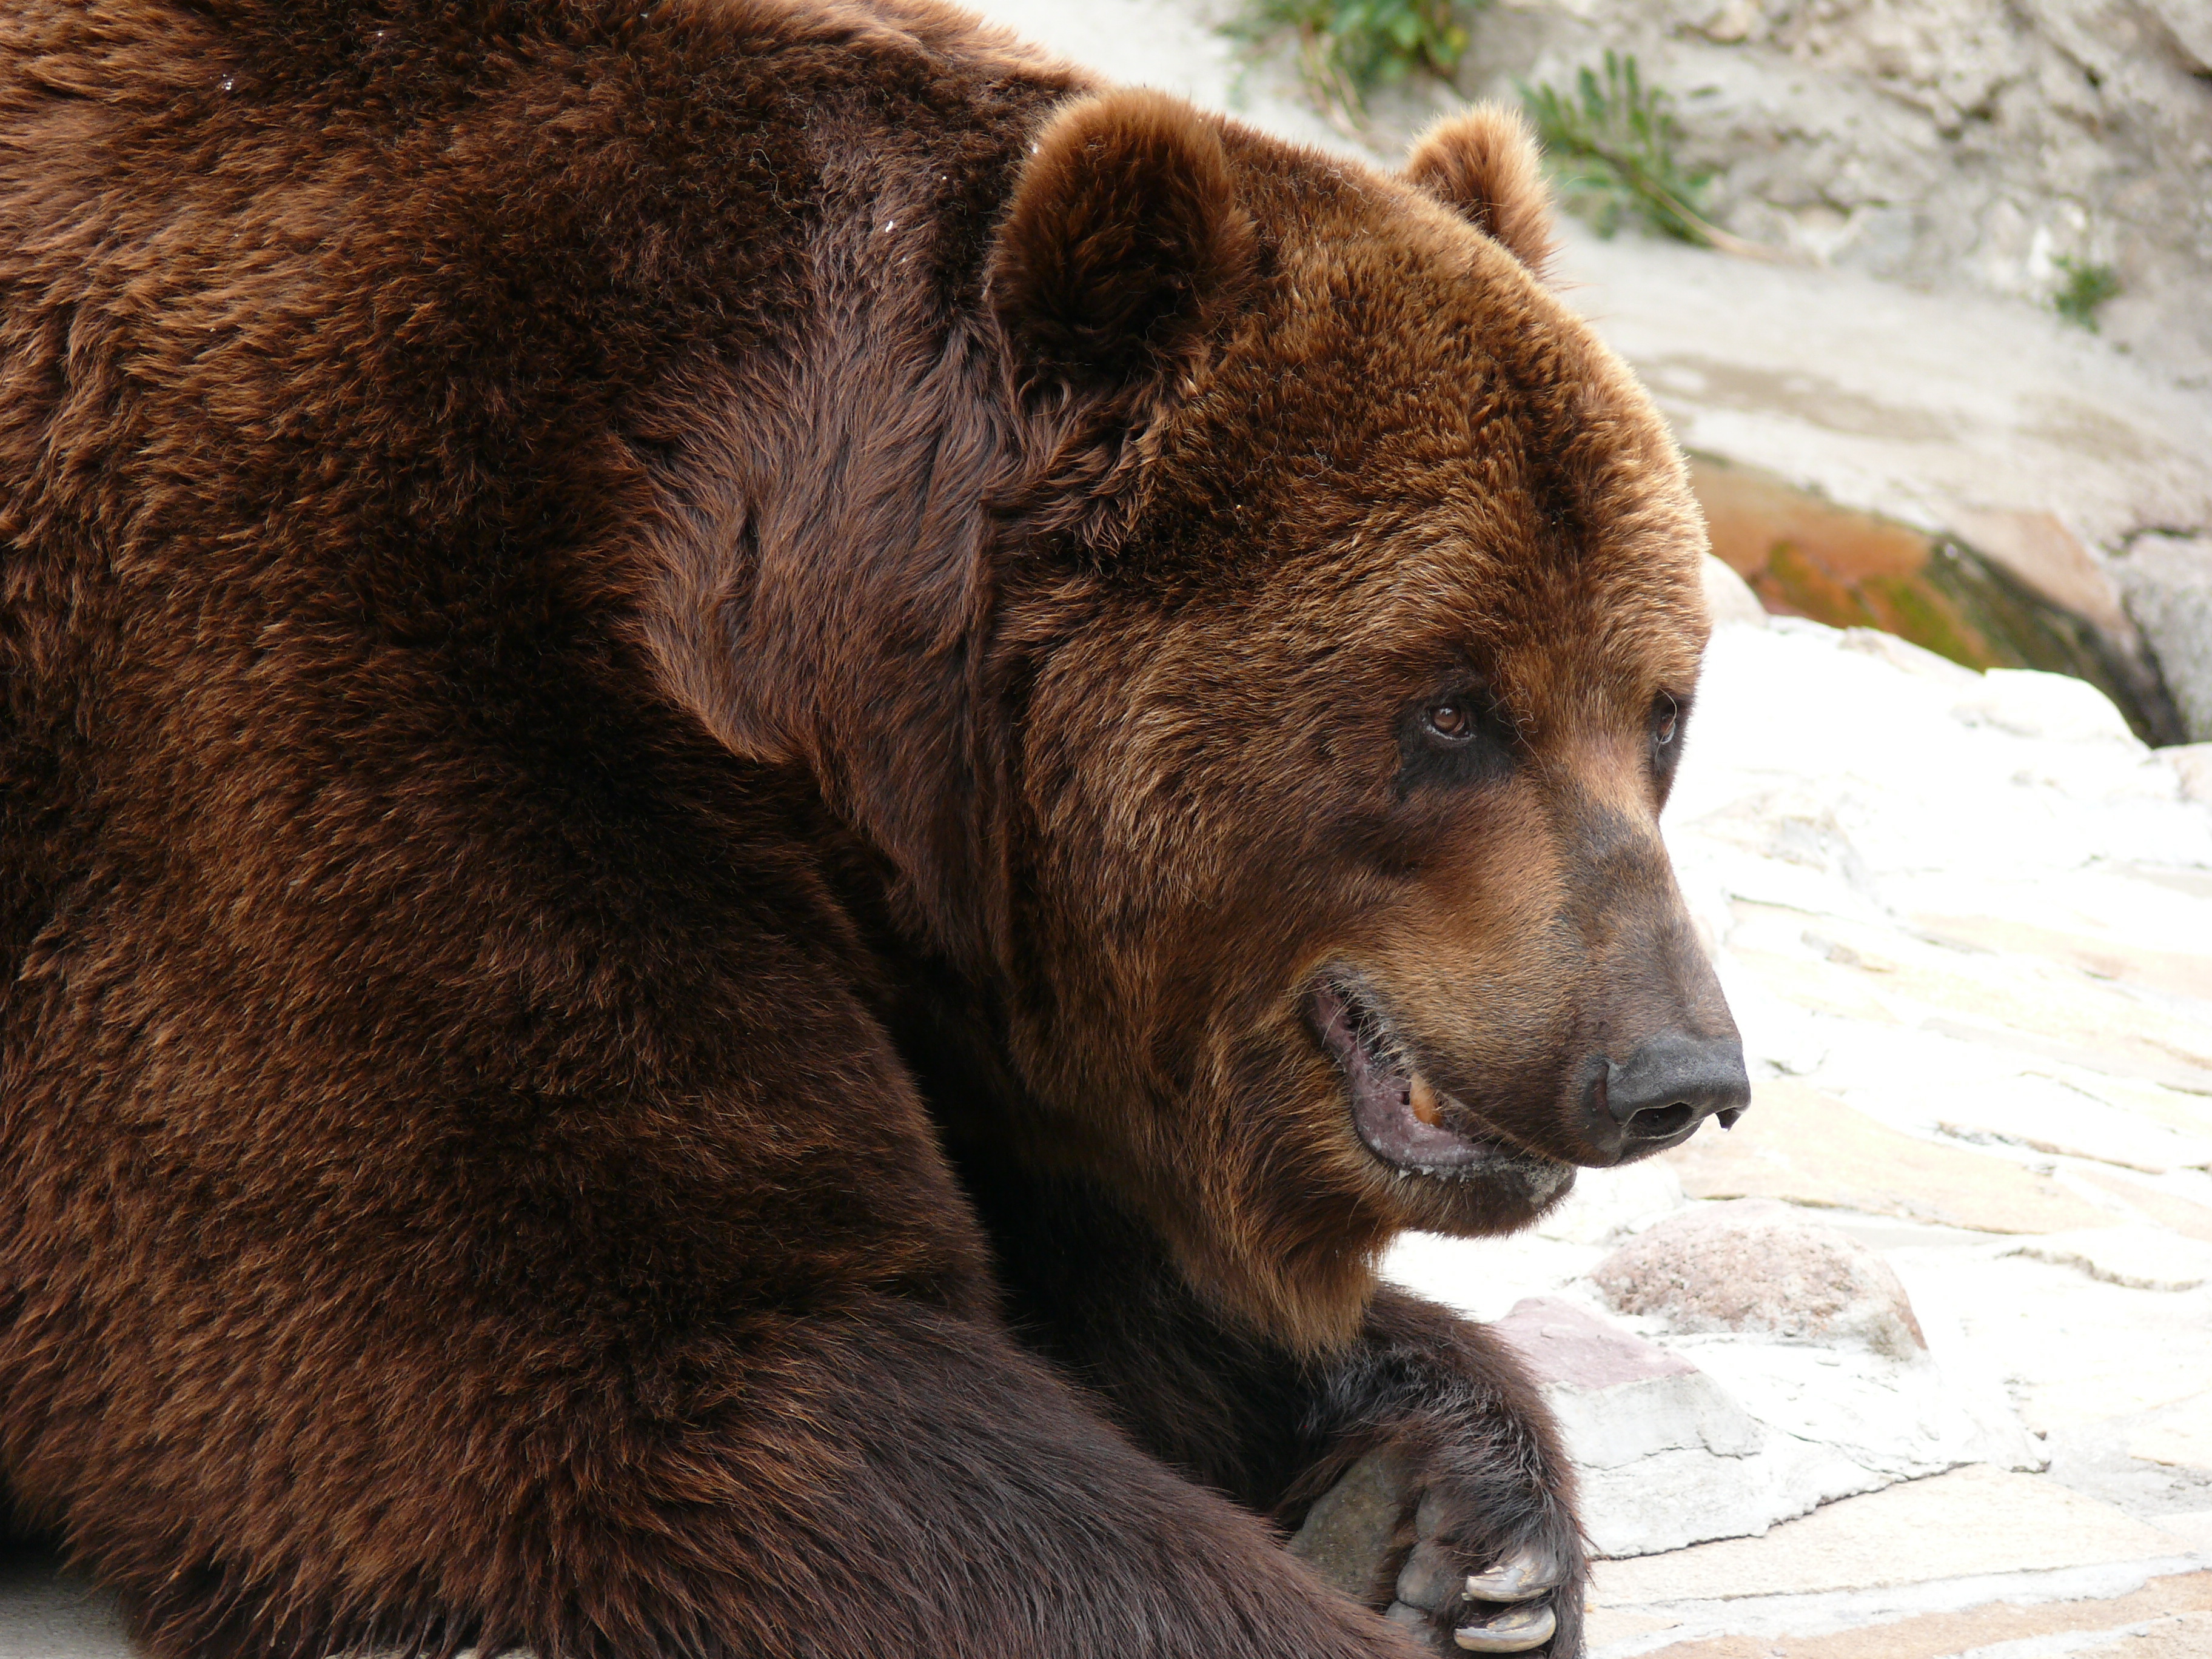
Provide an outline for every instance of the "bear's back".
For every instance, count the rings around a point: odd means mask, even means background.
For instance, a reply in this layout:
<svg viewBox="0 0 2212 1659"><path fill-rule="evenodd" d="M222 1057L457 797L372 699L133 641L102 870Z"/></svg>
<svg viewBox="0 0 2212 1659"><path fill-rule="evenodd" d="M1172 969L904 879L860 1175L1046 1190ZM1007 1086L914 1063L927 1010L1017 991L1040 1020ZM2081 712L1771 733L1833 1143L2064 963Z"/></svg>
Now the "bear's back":
<svg viewBox="0 0 2212 1659"><path fill-rule="evenodd" d="M704 425L718 447L775 471L789 421L757 389L779 362L830 349L853 363L888 348L867 332L866 286L898 283L923 332L973 301L991 222L1028 125L1071 81L935 8L604 5L476 13L444 5L238 7L222 25L177 7L29 4L0 22L0 459L6 573L4 779L0 968L13 969L125 830L162 858L238 871L258 845L294 887L406 879L387 854L302 844L343 823L411 847L481 843L484 800L526 775L547 799L587 800L658 756L727 782L729 757L710 754L653 690L658 665L637 640ZM883 198L917 203L893 256L862 239Z"/></svg>
<svg viewBox="0 0 2212 1659"><path fill-rule="evenodd" d="M161 5L14 7L0 31L0 1040L5 1056L0 1279L33 1286L52 1325L150 1354L179 1329L225 1330L234 1291L177 1280L177 1262L249 1260L296 1284L343 1263L353 1287L452 1273L448 1310L489 1285L522 1306L583 1275L688 1307L868 1280L971 1301L981 1258L913 1091L867 1008L866 929L839 881L850 841L789 759L733 756L661 690L638 617L702 405L727 422L729 376L854 320L821 312L822 270L877 193L933 179L936 218L911 247L940 263L902 279L948 313L972 301L992 209L1028 118L1067 84L937 15L643 6L514 9L508 32L458 33L464 8L270 4L226 22ZM530 1223L589 1191L606 1260L559 1260ZM467 1261L419 1261L409 1241L496 1216L507 1231ZM846 1123L794 1120L787 1103L824 1093L876 1103Z"/></svg>

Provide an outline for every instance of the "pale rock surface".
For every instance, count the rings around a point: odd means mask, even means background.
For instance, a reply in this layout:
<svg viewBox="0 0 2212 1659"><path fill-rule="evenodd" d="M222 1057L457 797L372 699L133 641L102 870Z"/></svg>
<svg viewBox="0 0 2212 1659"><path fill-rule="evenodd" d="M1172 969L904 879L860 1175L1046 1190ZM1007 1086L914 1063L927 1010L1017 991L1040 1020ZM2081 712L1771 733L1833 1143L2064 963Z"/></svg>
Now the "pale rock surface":
<svg viewBox="0 0 2212 1659"><path fill-rule="evenodd" d="M2212 1563L2212 1509L2193 1511L2170 1511L2161 1515L2159 1521L2161 1529L2191 1542L2197 1555Z"/></svg>
<svg viewBox="0 0 2212 1659"><path fill-rule="evenodd" d="M2136 1289L2094 1279L2076 1268L1984 1249L1954 1252L1948 1261L1894 1258L1924 1315L1929 1306L1920 1285L1936 1276L1948 1288L1968 1342L1989 1370L2003 1377L2011 1401L2027 1428L2058 1445L2067 1437L2172 1407L2183 1415L2206 1408L2212 1371L2212 1297L2204 1288L2185 1292ZM2194 1498L2172 1507L2212 1503L2212 1483L2205 1483Z"/></svg>
<svg viewBox="0 0 2212 1659"><path fill-rule="evenodd" d="M2164 752L2175 767L2180 780L2183 796L2186 799L2212 805L2212 742L2201 742L2167 750Z"/></svg>
<svg viewBox="0 0 2212 1659"><path fill-rule="evenodd" d="M1709 554L1703 564L1703 586L1707 605L1715 625L1735 624L1763 627L1767 623L1767 613L1748 583L1725 562Z"/></svg>
<svg viewBox="0 0 2212 1659"><path fill-rule="evenodd" d="M2212 1607L2212 1573L2191 1536L2139 1522L2114 1507L2044 1480L1974 1466L1940 1477L1842 1501L1755 1539L1728 1540L1645 1559L1597 1565L1589 1629L1592 1659L1624 1659L1654 1652L1678 1659L2048 1659L2140 1625L2172 1625ZM2032 1644L2015 1650L1994 1645L2008 1638Z"/></svg>
<svg viewBox="0 0 2212 1659"><path fill-rule="evenodd" d="M2046 1468L2049 1459L2012 1410L2000 1381L1947 1342L1936 1358L1902 1362L1869 1352L1819 1349L1743 1336L1684 1337L1671 1346L1695 1361L1791 1451L1790 1479L1776 1489L1791 1500L1774 1510L1774 1519L1788 1519L1817 1503L1978 1462L2032 1473Z"/></svg>
<svg viewBox="0 0 2212 1659"><path fill-rule="evenodd" d="M1988 671L1975 686L1951 702L1950 714L1967 726L1990 726L2015 736L2072 744L2115 744L2133 756L2143 749L2111 701L2086 681L2056 674L1999 668Z"/></svg>
<svg viewBox="0 0 2212 1659"><path fill-rule="evenodd" d="M2193 1291L2212 1281L2212 1247L2175 1238L2165 1230L2145 1224L2123 1225L2081 1232L2048 1235L2013 1247L2009 1254L2078 1269L2092 1279L2131 1289L2178 1292Z"/></svg>
<svg viewBox="0 0 2212 1659"><path fill-rule="evenodd" d="M1758 1458L1767 1436L1739 1405L1692 1364L1564 1299L1528 1298L1490 1328L1517 1350L1546 1389L1581 1480L1584 1528L1595 1549L1605 1555L1638 1554L1764 1528L1779 1498L1772 1462Z"/></svg>
<svg viewBox="0 0 2212 1659"><path fill-rule="evenodd" d="M1984 676L1900 637L1869 628L1844 629L1838 643L1838 648L1873 656L1909 673L1965 688L1979 688Z"/></svg>
<svg viewBox="0 0 2212 1659"><path fill-rule="evenodd" d="M2075 1650L2080 1659L2203 1659L2212 1653L2212 1612L2192 1612L2172 1618L2153 1620L2107 1632L2106 1639ZM1984 1659L2002 1659L2002 1656L1986 1656Z"/></svg>
<svg viewBox="0 0 2212 1659"><path fill-rule="evenodd" d="M1539 1220L1534 1231L1540 1238L1581 1245L1604 1245L1635 1233L1680 1210L1686 1194L1676 1168L1662 1159L1651 1159L1615 1169L1580 1171L1569 1194Z"/></svg>
<svg viewBox="0 0 2212 1659"><path fill-rule="evenodd" d="M1923 1583L1900 1591L1872 1590L1704 1604L1666 1614L1599 1606L1589 1620L1589 1651L1599 1659L1654 1653L1661 1659L2057 1659L2119 1640L2161 1640L2177 1631L2193 1639L2212 1603L2212 1571L2157 1575L2121 1567ZM2053 1599L2079 1595L2084 1582L2104 1587L2093 1599ZM1685 1637L1698 1626L1727 1633ZM2203 1659L2204 1649L2184 1649L2187 1659ZM2153 1656L2174 1654L2170 1648L2142 1650ZM1766 1634L1752 1636L1746 1626L1756 1626Z"/></svg>
<svg viewBox="0 0 2212 1659"><path fill-rule="evenodd" d="M2045 1480L1977 1465L1830 1506L1759 1540L1724 1540L1654 1559L1605 1563L1596 1570L1601 1592L1608 1601L1647 1604L1889 1588L1930 1581L2129 1563L2185 1560L2192 1554L2189 1541Z"/></svg>
<svg viewBox="0 0 2212 1659"><path fill-rule="evenodd" d="M2155 1182L2081 1163L2072 1172L2086 1187L2100 1189L2101 1197L2118 1201L2125 1218L2147 1221L2179 1237L2212 1244L2212 1194L2201 1170L2180 1171Z"/></svg>
<svg viewBox="0 0 2212 1659"><path fill-rule="evenodd" d="M2194 1408L2197 1401L2185 1401L2180 1407L2154 1415L2128 1435L2125 1446L2130 1457L2153 1463L2212 1474L2212 1413ZM2204 1552L2212 1556L2212 1510L2185 1524L2203 1531ZM2162 1524L2173 1525L2170 1518Z"/></svg>
<svg viewBox="0 0 2212 1659"><path fill-rule="evenodd" d="M1753 1109L1724 1138L1706 1132L1669 1157L1690 1195L1707 1199L1766 1198L1990 1232L2039 1234L2092 1227L2106 1218L2094 1202L2030 1167L1895 1130L1834 1098L1787 1079L1775 1078L1755 1084Z"/></svg>
<svg viewBox="0 0 2212 1659"><path fill-rule="evenodd" d="M2112 568L2130 612L2161 665L2162 674L2192 738L2212 740L2212 534L2179 535L2150 531L2131 538Z"/></svg>
<svg viewBox="0 0 2212 1659"><path fill-rule="evenodd" d="M1985 1377L1932 1360L1917 1347L1905 1361L1867 1352L1817 1351L1767 1340L1677 1334L1662 1348L1662 1321L1608 1319L1589 1304L1587 1280L1559 1294L1524 1298L1492 1326L1526 1358L1556 1413L1581 1479L1583 1525L1599 1554L1618 1558L1676 1549L1705 1540L1754 1534L1838 1498L1982 1460L2036 1469L2043 1459ZM1444 1289L1403 1271L1415 1255L1394 1256L1399 1275L1432 1294Z"/></svg>
<svg viewBox="0 0 2212 1659"><path fill-rule="evenodd" d="M1662 1221L1609 1255L1591 1272L1590 1279L1615 1312L1656 1318L1674 1333L1762 1334L1785 1341L1858 1349L1900 1360L1914 1360L1928 1351L1926 1340L1896 1273L1875 1252L1844 1233L1772 1200L1750 1200L1699 1207Z"/></svg>
<svg viewBox="0 0 2212 1659"><path fill-rule="evenodd" d="M1608 49L1638 54L1645 82L1674 94L1685 165L1717 173L1710 210L1729 230L1800 257L1894 280L2046 301L2062 280L2061 258L2113 264L2123 288L2100 314L2109 337L2200 380L2212 374L2212 325L2201 301L2212 276L2212 88L2206 57L2212 13L2197 0L1839 0L1762 5L1749 0L1505 0L1477 13L1462 82L1470 90L1510 99L1519 77L1565 87Z"/></svg>
<svg viewBox="0 0 2212 1659"><path fill-rule="evenodd" d="M27 1550L11 1553L0 1549L0 1659L125 1659L134 1651L124 1636L120 1613L113 1597L73 1576L60 1573L50 1555Z"/></svg>

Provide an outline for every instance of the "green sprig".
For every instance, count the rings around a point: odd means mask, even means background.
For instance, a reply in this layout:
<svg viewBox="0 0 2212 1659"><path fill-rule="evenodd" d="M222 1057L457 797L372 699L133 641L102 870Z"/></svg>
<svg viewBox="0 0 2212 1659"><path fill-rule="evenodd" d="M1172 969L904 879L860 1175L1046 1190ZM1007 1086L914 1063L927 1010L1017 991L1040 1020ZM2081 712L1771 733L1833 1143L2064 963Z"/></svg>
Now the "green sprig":
<svg viewBox="0 0 2212 1659"><path fill-rule="evenodd" d="M2121 283L2116 270L2109 264L2061 255L2054 263L2065 278L2051 300L2053 307L2062 318L2092 332L2099 331L2098 309L2120 292Z"/></svg>
<svg viewBox="0 0 2212 1659"><path fill-rule="evenodd" d="M1418 70L1448 76L1455 70L1470 39L1455 0L1248 0L1246 9L1230 27L1230 33L1256 46L1292 31L1297 39L1300 76L1322 107L1356 119L1364 119L1368 95L1379 86L1399 82Z"/></svg>
<svg viewBox="0 0 2212 1659"><path fill-rule="evenodd" d="M1589 66L1580 69L1571 91L1519 82L1519 89L1566 202L1589 218L1601 234L1611 236L1629 216L1640 219L1655 230L1698 245L1729 246L1737 241L1705 219L1701 204L1711 175L1688 172L1674 155L1683 136L1669 94L1643 83L1636 58L1607 51L1601 78Z"/></svg>

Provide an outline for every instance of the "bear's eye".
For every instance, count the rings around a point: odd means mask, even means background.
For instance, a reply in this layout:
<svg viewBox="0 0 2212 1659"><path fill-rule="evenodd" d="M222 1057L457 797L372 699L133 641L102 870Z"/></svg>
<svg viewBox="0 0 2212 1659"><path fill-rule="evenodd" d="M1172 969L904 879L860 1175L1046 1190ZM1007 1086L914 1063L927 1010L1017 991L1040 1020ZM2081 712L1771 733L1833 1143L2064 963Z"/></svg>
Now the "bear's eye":
<svg viewBox="0 0 2212 1659"><path fill-rule="evenodd" d="M1485 687L1478 683L1434 693L1402 708L1397 729L1402 765L1396 785L1401 796L1419 787L1457 787L1495 781L1510 774L1517 750L1516 735L1510 718Z"/></svg>
<svg viewBox="0 0 2212 1659"><path fill-rule="evenodd" d="M1447 699L1430 707L1425 713L1425 723L1433 733L1448 740L1459 741L1473 734L1475 723L1473 711L1465 702L1456 699Z"/></svg>
<svg viewBox="0 0 2212 1659"><path fill-rule="evenodd" d="M1662 693L1655 700L1652 711L1652 734L1655 745L1663 748L1672 744L1677 733L1679 720L1679 707L1668 694Z"/></svg>

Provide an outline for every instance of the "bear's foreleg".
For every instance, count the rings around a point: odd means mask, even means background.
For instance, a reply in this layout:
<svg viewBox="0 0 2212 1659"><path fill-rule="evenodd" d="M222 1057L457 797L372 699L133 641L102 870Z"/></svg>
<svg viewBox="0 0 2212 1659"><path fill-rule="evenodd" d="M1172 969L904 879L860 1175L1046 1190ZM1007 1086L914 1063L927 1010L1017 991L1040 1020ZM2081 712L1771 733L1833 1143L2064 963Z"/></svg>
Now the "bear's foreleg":
<svg viewBox="0 0 2212 1659"><path fill-rule="evenodd" d="M523 1352L507 1388L457 1399L428 1389L415 1407L421 1442L448 1441L443 1455L356 1461L369 1491L266 1493L252 1528L222 1539L173 1512L78 1518L77 1539L125 1589L151 1651L182 1659L316 1659L335 1650L405 1656L527 1650L541 1659L874 1659L887 1652L1014 1659L1411 1658L1413 1649L1387 1622L1325 1591L1246 1513L1176 1477L1087 1410L1079 1396L985 1323L869 1293L844 1308L810 1312L738 1353L714 1340L692 1358L611 1355L585 1373L533 1381ZM167 1557L157 1537L198 1533L189 1559Z"/></svg>
<svg viewBox="0 0 2212 1659"><path fill-rule="evenodd" d="M1481 1327L1393 1288L1378 1289L1352 1343L1307 1358L1219 1313L1192 1288L1163 1243L1103 1196L1073 1182L1020 1185L970 1157L968 1168L999 1249L1018 1331L1100 1395L1112 1415L1158 1457L1292 1530L1292 1551L1347 1595L1390 1615L1435 1650L1542 1653L1553 1659L1581 1654L1585 1564L1570 1471L1547 1409L1516 1358Z"/></svg>
<svg viewBox="0 0 2212 1659"><path fill-rule="evenodd" d="M1322 1365L1310 1408L1329 1449L1286 1494L1285 1513L1304 1512L1291 1548L1346 1591L1388 1606L1388 1616L1417 1632L1438 1652L1543 1652L1555 1659L1580 1655L1587 1560L1573 1506L1573 1480L1548 1413L1515 1356L1482 1328L1399 1291L1377 1293L1359 1339L1347 1353Z"/></svg>

